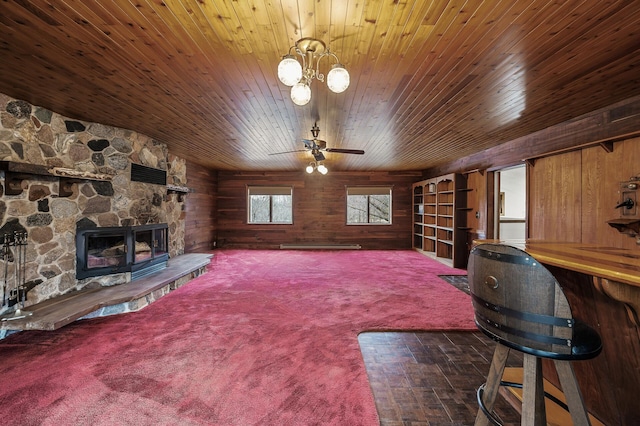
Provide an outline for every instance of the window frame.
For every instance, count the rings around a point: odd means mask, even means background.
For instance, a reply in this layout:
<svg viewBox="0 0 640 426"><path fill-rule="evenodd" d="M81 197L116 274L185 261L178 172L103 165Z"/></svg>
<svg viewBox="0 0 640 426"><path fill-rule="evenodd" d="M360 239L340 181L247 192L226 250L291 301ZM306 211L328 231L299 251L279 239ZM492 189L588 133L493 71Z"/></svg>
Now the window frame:
<svg viewBox="0 0 640 426"><path fill-rule="evenodd" d="M247 208L247 225L293 225L294 221L293 214L293 185L287 185L265 186L255 185L247 185L246 192L247 200L246 204ZM252 221L252 208L251 199L252 195L269 195L269 222L256 222ZM273 197L278 195L287 195L291 197L290 221L284 222L273 222Z"/></svg>
<svg viewBox="0 0 640 426"><path fill-rule="evenodd" d="M376 186L345 186L345 200L346 198L345 221L346 225L351 226L367 225L380 226L387 226L392 225L393 219L392 209L393 201L393 185L378 185ZM372 195L389 195L389 203L388 222L371 222L370 201L368 197ZM349 195L363 195L367 196L367 222L349 222Z"/></svg>

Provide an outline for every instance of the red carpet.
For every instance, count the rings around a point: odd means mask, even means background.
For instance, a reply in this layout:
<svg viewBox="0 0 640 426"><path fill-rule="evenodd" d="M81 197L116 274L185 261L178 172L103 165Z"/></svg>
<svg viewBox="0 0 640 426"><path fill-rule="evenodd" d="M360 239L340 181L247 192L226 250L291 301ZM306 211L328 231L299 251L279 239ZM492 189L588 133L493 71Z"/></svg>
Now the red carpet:
<svg viewBox="0 0 640 426"><path fill-rule="evenodd" d="M22 332L0 342L0 424L12 425L377 425L378 419L356 336L365 330L476 330L469 296L440 279L436 275L461 273L412 251L253 251L217 250L208 272L137 313L80 321L54 332Z"/></svg>

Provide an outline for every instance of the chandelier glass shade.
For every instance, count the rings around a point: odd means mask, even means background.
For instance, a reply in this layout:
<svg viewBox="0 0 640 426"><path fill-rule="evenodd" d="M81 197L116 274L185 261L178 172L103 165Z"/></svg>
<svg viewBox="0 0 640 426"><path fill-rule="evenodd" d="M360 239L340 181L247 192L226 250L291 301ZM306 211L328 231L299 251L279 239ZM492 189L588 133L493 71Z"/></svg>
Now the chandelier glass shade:
<svg viewBox="0 0 640 426"><path fill-rule="evenodd" d="M311 100L311 82L315 79L324 82L325 76L319 70L321 60L326 57L332 57L336 62L326 76L326 82L330 90L335 93L342 93L348 88L350 81L349 73L339 61L338 57L327 49L323 41L311 38L301 38L289 50L289 54L284 56L278 66L278 77L282 83L292 88L291 93L292 101L297 105L305 105ZM300 59L291 53L294 52Z"/></svg>
<svg viewBox="0 0 640 426"><path fill-rule="evenodd" d="M333 65L332 68L327 75L327 85L332 92L337 93L341 93L345 91L348 87L350 82L350 77L348 72L343 65L338 63Z"/></svg>
<svg viewBox="0 0 640 426"><path fill-rule="evenodd" d="M295 84L294 84L291 90L291 98L293 102L297 105L301 106L305 105L310 101L311 97L311 91L310 87L306 81L301 81Z"/></svg>
<svg viewBox="0 0 640 426"><path fill-rule="evenodd" d="M278 76L281 82L287 86L292 86L299 82L302 77L302 67L293 55L286 55L279 64L278 69Z"/></svg>

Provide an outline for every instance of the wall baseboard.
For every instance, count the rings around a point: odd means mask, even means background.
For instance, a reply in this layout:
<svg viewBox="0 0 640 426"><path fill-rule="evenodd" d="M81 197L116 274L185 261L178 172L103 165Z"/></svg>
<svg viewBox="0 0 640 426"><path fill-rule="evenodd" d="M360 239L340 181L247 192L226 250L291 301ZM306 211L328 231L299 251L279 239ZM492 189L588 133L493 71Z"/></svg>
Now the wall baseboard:
<svg viewBox="0 0 640 426"><path fill-rule="evenodd" d="M280 244L280 249L302 249L333 250L352 250L361 249L361 245L357 244Z"/></svg>

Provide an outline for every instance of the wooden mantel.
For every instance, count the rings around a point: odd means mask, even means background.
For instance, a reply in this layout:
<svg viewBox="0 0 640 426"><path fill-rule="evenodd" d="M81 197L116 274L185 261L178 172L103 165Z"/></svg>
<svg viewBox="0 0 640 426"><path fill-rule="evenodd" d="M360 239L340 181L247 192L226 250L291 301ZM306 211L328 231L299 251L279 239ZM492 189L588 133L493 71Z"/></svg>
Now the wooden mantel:
<svg viewBox="0 0 640 426"><path fill-rule="evenodd" d="M113 177L112 175L95 173L59 167L49 167L42 165L9 161L0 161L0 170L5 171L5 194L10 195L18 195L23 192L22 181L29 178L29 176L41 176L58 177L60 181L59 190L59 197L65 197L72 196L71 185L77 182L85 180L110 181Z"/></svg>

